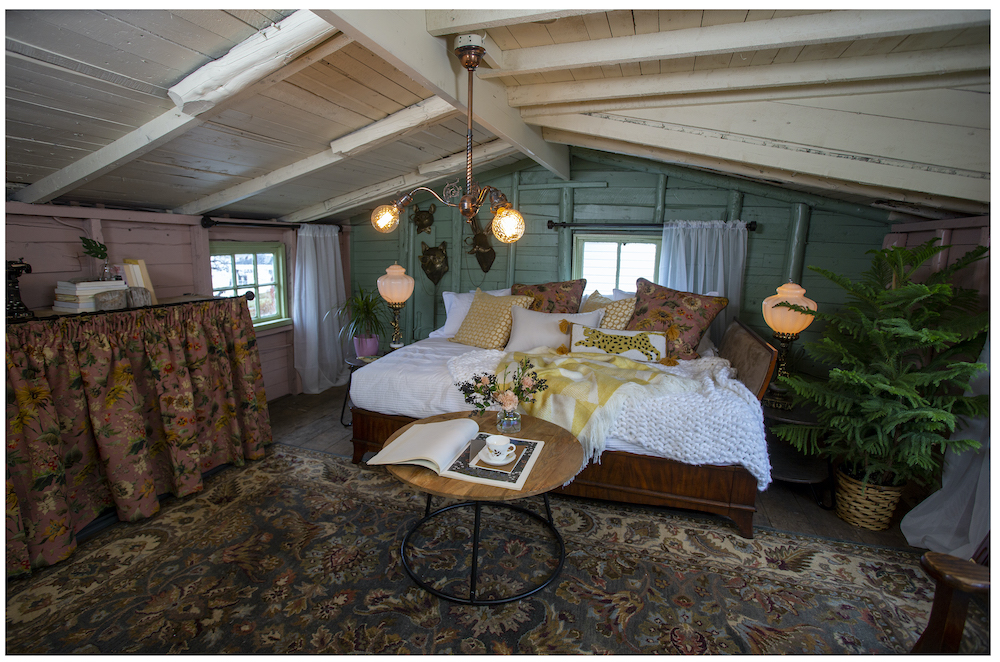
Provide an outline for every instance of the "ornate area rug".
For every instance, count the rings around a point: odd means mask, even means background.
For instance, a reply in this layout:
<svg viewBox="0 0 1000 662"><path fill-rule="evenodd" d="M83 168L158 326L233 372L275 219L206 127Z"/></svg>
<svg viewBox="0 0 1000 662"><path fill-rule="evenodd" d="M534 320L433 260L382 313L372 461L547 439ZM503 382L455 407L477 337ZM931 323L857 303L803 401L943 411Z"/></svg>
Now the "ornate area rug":
<svg viewBox="0 0 1000 662"><path fill-rule="evenodd" d="M567 557L562 573L549 587L523 600L492 607L469 607L441 600L416 587L400 565L399 546L405 533L423 516L425 496L408 490L381 468L362 468L320 453L276 445L265 460L223 471L207 480L204 493L165 503L161 513L149 521L113 526L83 543L73 557L32 577L7 583L6 650L8 654L99 653L383 653L475 654L480 653L896 653L908 651L925 625L934 591L913 553L762 530L748 541L714 519L552 496L553 515L566 543ZM479 579L482 595L510 595L523 590L555 567L553 544L530 519L504 509L484 508ZM471 514L460 508L422 526L411 557L415 571L441 590L468 591ZM968 652L989 652L988 618L973 604L963 644ZM540 496L521 502L543 513Z"/></svg>

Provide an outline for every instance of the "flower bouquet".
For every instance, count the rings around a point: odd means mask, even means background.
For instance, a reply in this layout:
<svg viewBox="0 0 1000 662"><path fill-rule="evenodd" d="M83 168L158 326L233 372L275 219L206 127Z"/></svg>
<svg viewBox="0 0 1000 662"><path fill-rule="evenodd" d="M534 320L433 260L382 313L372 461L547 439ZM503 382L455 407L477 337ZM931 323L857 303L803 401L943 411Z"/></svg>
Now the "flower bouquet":
<svg viewBox="0 0 1000 662"><path fill-rule="evenodd" d="M465 401L475 407L476 414L482 415L487 408L495 404L499 406L497 417L497 427L500 432L520 432L520 413L516 411L520 402L533 402L535 394L548 388L544 379L539 379L529 360L525 357L515 368L512 379L508 382L506 369L500 381L496 374L474 375L471 380L456 385L465 397Z"/></svg>

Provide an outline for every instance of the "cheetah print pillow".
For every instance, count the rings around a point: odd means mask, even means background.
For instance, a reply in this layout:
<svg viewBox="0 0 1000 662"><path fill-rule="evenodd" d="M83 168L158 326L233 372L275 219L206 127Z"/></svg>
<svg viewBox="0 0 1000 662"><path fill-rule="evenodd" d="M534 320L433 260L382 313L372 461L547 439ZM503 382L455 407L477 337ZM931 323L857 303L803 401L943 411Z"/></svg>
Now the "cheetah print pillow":
<svg viewBox="0 0 1000 662"><path fill-rule="evenodd" d="M684 360L698 358L697 348L702 337L717 314L726 307L729 299L679 291L655 284L640 277L636 282L637 290L634 314L626 327L629 331L665 331L668 342L668 354Z"/></svg>
<svg viewBox="0 0 1000 662"><path fill-rule="evenodd" d="M570 351L620 355L625 358L643 362L668 362L671 366L677 362L669 363L669 359L666 355L666 339L663 332L626 331L592 328L574 323L572 330Z"/></svg>

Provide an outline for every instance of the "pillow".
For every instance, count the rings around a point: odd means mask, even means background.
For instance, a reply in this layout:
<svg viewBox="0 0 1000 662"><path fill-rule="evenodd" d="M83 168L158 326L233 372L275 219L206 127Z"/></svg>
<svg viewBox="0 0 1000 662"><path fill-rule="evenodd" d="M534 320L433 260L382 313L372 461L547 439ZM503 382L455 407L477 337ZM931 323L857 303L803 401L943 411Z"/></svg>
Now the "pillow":
<svg viewBox="0 0 1000 662"><path fill-rule="evenodd" d="M612 302L604 308L604 315L600 327L617 330L624 330L631 319L634 312L636 299L633 297Z"/></svg>
<svg viewBox="0 0 1000 662"><path fill-rule="evenodd" d="M428 335L429 338L450 338L454 337L468 313L474 297L475 289L468 294L449 292L443 292L442 297L445 308L446 316L445 324ZM488 291L487 294L498 296L510 295L510 288Z"/></svg>
<svg viewBox="0 0 1000 662"><path fill-rule="evenodd" d="M713 297L687 292L682 292L655 284L641 277L637 282L637 295L634 314L625 329L632 330L665 331L668 339L667 354L682 359L698 359L697 346L714 317L728 304L728 299L721 297Z"/></svg>
<svg viewBox="0 0 1000 662"><path fill-rule="evenodd" d="M587 296L581 304L580 312L588 312L603 308L614 301L598 292L596 289L591 295Z"/></svg>
<svg viewBox="0 0 1000 662"><path fill-rule="evenodd" d="M512 328L505 352L524 352L537 347L549 347L557 350L560 346L570 346L570 330L568 325L563 325L563 320L569 324L580 324L596 327L600 322L603 312L599 310L583 313L572 314L558 313L544 313L513 306L510 311L512 318Z"/></svg>
<svg viewBox="0 0 1000 662"><path fill-rule="evenodd" d="M570 351L619 355L625 358L645 362L664 362L666 351L666 337L663 332L629 331L591 328L575 323L572 329Z"/></svg>
<svg viewBox="0 0 1000 662"><path fill-rule="evenodd" d="M510 333L512 322L510 310L512 306L527 308L533 300L528 296L493 296L478 290L473 295L472 304L460 327L451 341L487 349L502 349L506 344Z"/></svg>
<svg viewBox="0 0 1000 662"><path fill-rule="evenodd" d="M613 288L613 294L612 296L614 301L625 299L632 298L636 296L636 292L627 292L620 290L616 288Z"/></svg>
<svg viewBox="0 0 1000 662"><path fill-rule="evenodd" d="M514 284L511 289L511 295L527 295L534 298L530 308L532 310L549 313L569 313L574 314L578 312L586 283L586 279L579 279L570 281L556 282L534 285Z"/></svg>

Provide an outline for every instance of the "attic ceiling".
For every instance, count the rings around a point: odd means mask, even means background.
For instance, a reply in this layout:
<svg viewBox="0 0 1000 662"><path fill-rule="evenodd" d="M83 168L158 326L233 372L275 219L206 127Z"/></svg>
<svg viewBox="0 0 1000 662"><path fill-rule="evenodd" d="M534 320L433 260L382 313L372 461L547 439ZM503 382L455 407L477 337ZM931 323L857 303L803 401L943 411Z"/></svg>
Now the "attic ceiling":
<svg viewBox="0 0 1000 662"><path fill-rule="evenodd" d="M300 222L348 219L418 185L434 185L462 177L465 165L465 72L451 53L454 34L484 33L488 55L474 85L474 161L477 174L530 159L560 177L571 177L569 147L624 154L736 176L930 219L989 213L989 11L533 10L14 10L6 12L7 199L33 203L77 204Z"/></svg>

